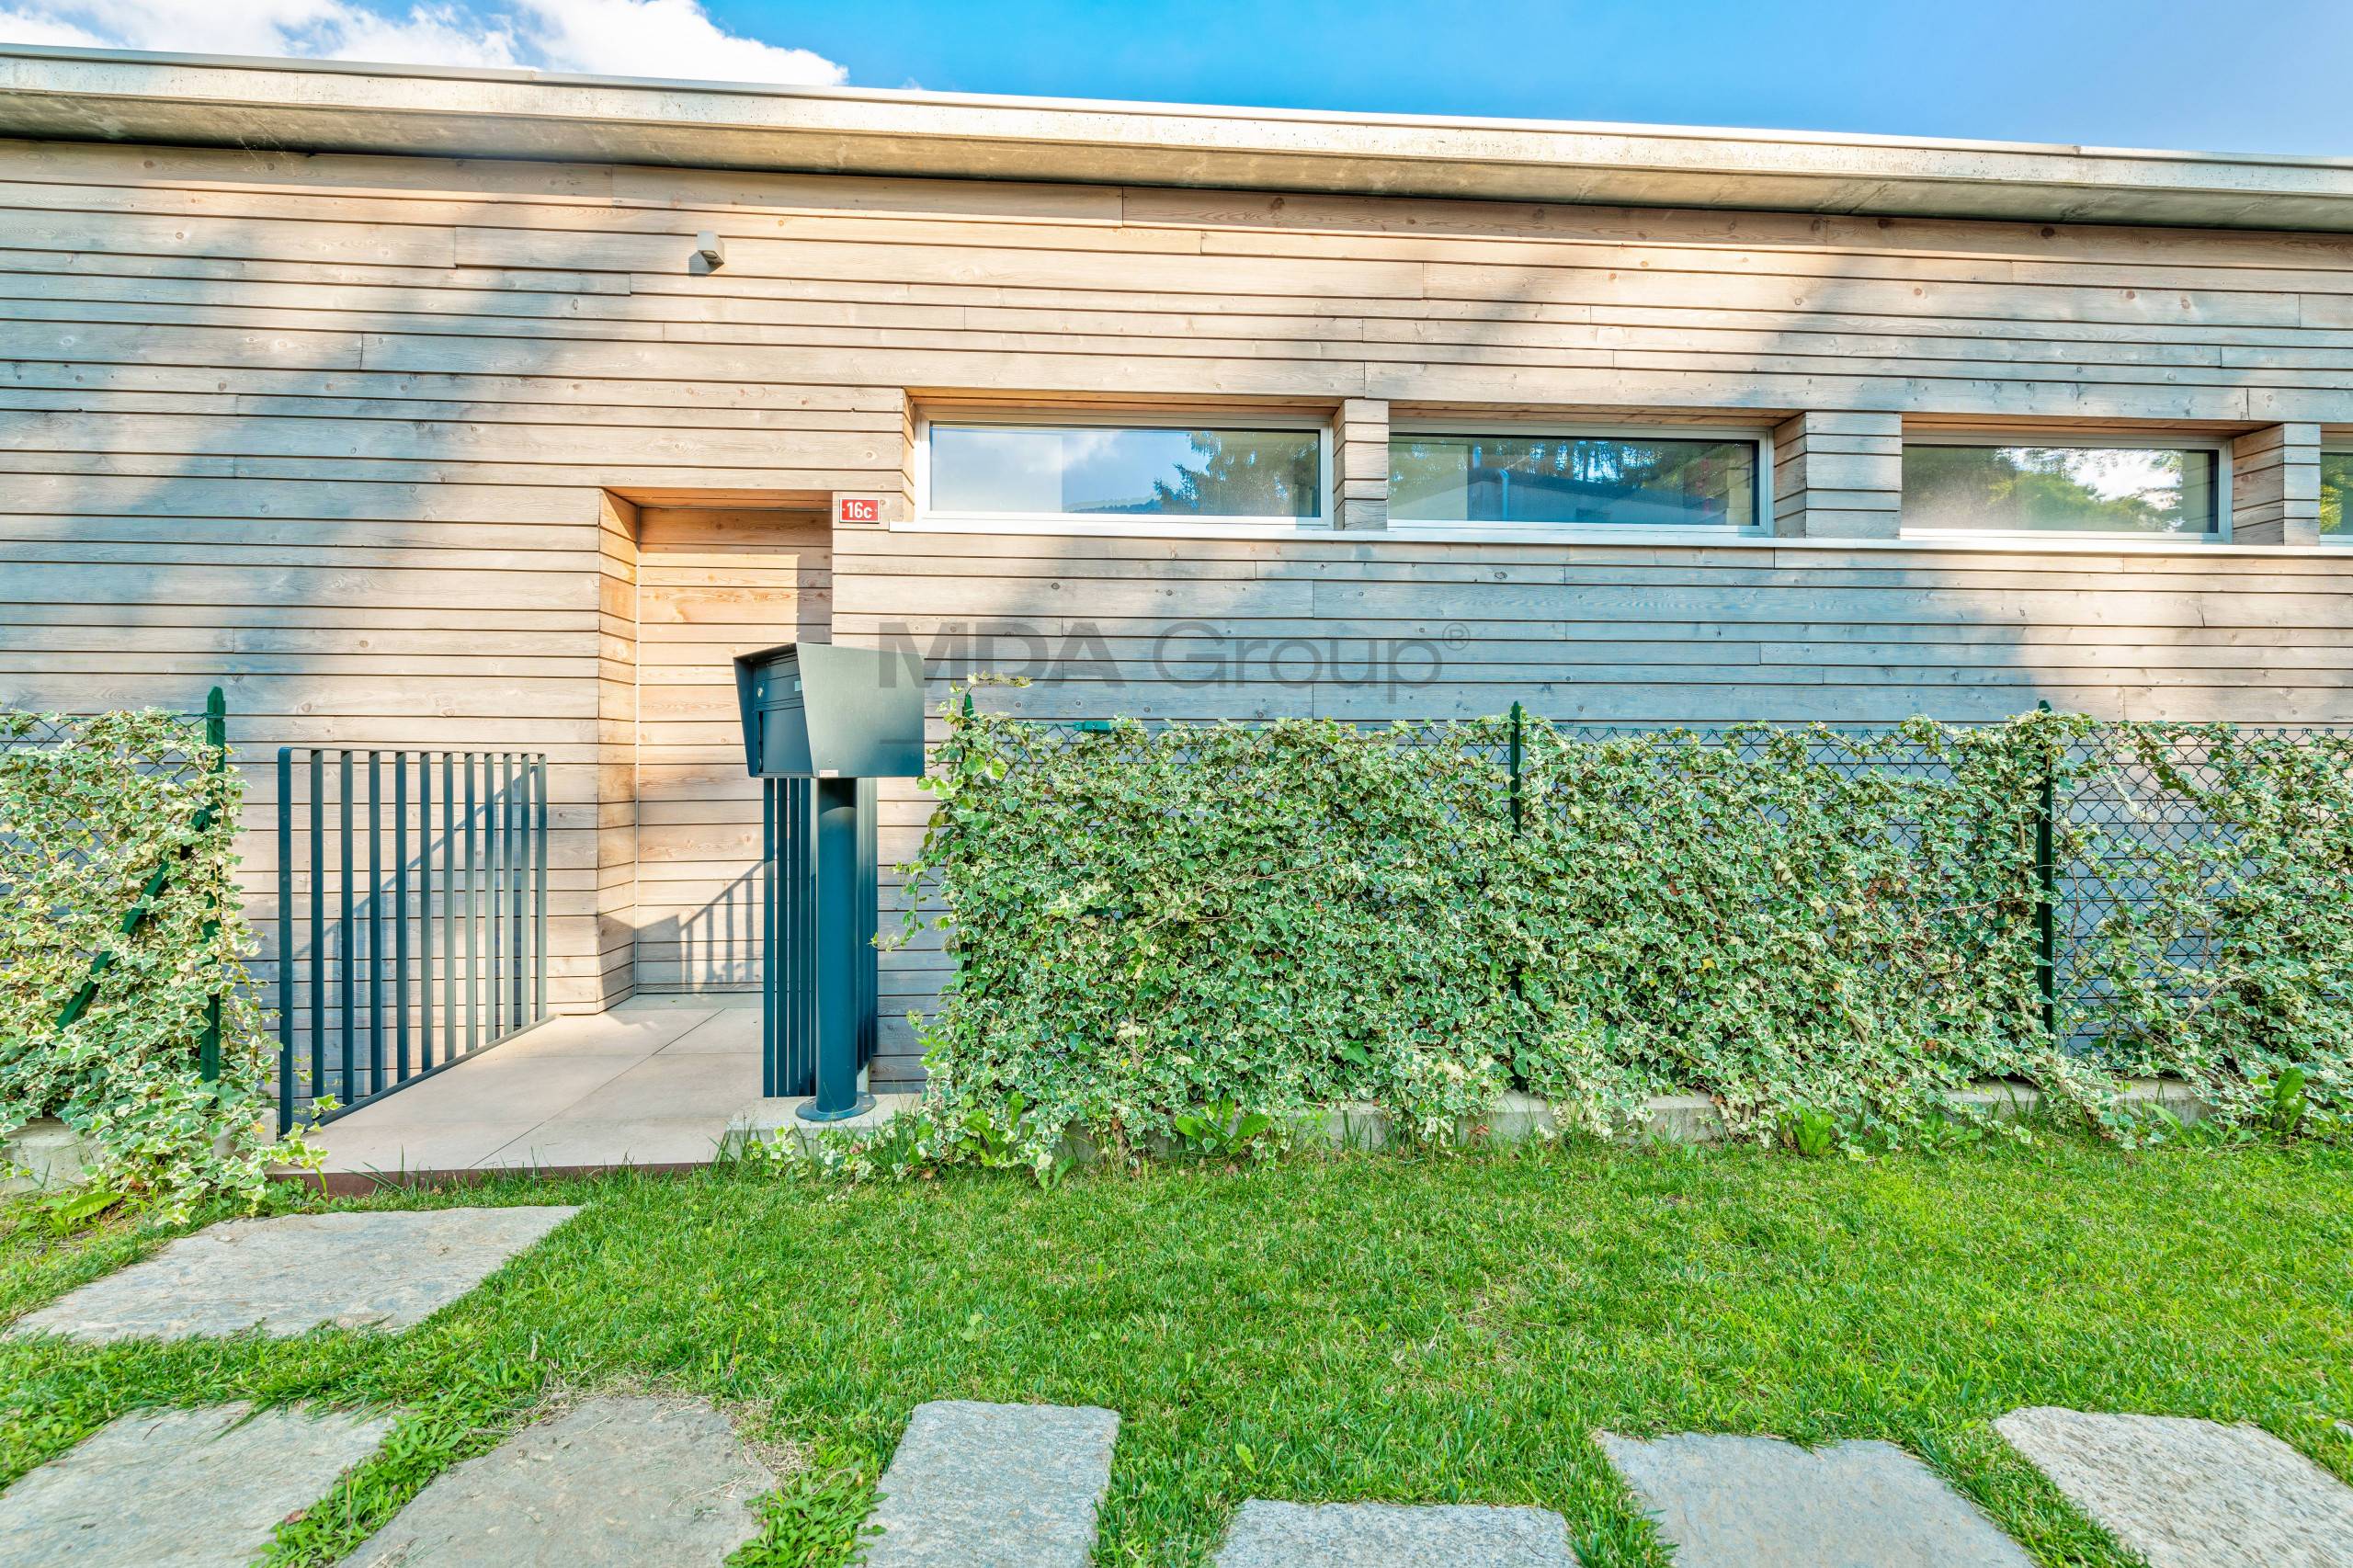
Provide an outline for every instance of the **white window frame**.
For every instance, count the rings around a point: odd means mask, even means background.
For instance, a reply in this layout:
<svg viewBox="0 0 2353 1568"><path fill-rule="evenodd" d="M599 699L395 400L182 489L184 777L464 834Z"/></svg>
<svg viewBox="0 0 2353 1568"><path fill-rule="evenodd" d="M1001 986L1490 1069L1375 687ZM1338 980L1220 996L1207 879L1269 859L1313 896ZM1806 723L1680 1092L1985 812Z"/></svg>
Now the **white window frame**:
<svg viewBox="0 0 2353 1568"><path fill-rule="evenodd" d="M1198 407L1176 411L1059 408L1033 404L1016 408L1001 405L964 408L945 405L918 410L912 456L914 517L903 527L912 531L1042 533L1097 536L1283 538L1332 533L1336 503L1334 417L1327 414L1261 411L1242 407ZM1027 428L1093 426L1125 428L1313 430L1318 440L1318 516L1308 519L1292 517L1208 517L1169 514L983 513L936 510L931 505L932 466L931 430L934 425Z"/></svg>
<svg viewBox="0 0 2353 1568"><path fill-rule="evenodd" d="M2325 459L2332 456L2353 457L2353 441L2324 441L2319 449L2320 456ZM2346 532L2332 536L2324 534L2319 536L2318 543L2321 548L2334 550L2353 548L2353 532Z"/></svg>
<svg viewBox="0 0 2353 1568"><path fill-rule="evenodd" d="M1522 523L1465 519L1401 519L1392 512L1386 531L1391 538L1537 543L1646 541L1659 543L1707 543L1772 536L1774 447L1772 428L1761 426L1561 423L1503 419L1410 420L1392 426L1391 442L1426 436L1463 436L1572 440L1705 440L1752 445L1756 451L1756 517L1747 524L1695 524Z"/></svg>
<svg viewBox="0 0 2353 1568"><path fill-rule="evenodd" d="M2108 543L2129 542L2192 547L2232 543L2232 457L2230 438L2168 434L2097 433L2077 434L2029 428L1906 433L1903 447L2004 447L2063 449L2207 450L2215 455L2214 529L2196 535L2162 534L2138 530L2002 528L1965 529L1915 528L1903 525L1899 488L1899 535L1904 541L1932 544L1941 541L1994 541L2007 544L2075 541Z"/></svg>

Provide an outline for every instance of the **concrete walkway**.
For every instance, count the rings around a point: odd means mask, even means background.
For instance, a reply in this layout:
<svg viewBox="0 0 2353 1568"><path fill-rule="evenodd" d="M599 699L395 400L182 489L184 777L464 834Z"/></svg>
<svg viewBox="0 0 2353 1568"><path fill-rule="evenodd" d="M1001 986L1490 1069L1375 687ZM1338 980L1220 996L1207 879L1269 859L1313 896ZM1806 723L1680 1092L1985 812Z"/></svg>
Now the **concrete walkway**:
<svg viewBox="0 0 2353 1568"><path fill-rule="evenodd" d="M490 1452L444 1470L347 1562L347 1568L715 1568L760 1529L758 1500L778 1480L736 1436L726 1415L699 1397L608 1393L541 1417ZM0 1493L0 1568L63 1562L214 1568L252 1559L277 1519L327 1493L336 1476L374 1451L392 1424L388 1416L279 1409L242 1426L245 1406L128 1415ZM1681 1568L2026 1568L2029 1557L1972 1504L1913 1455L1883 1440L1853 1440L1806 1450L1777 1438L1696 1433L1636 1439L1595 1436ZM2266 1432L2196 1420L2029 1409L2002 1417L1996 1427L2077 1506L2154 1568L2353 1568L2353 1491ZM1119 1416L1109 1409L941 1402L916 1406L883 1477L865 1542L869 1568L1083 1568L1096 1557L1097 1516L1109 1486ZM1574 1568L1568 1522L1549 1508L1477 1504L1301 1503L1249 1498L1229 1522L1217 1568Z"/></svg>
<svg viewBox="0 0 2353 1568"><path fill-rule="evenodd" d="M761 1096L761 1017L757 994L635 997L603 1014L559 1017L344 1116L311 1135L327 1155L320 1175L333 1192L367 1192L384 1178L448 1179L508 1169L569 1175L623 1167L677 1170L707 1165L737 1139L807 1133L811 1125L796 1119L807 1098ZM869 1115L836 1125L851 1131L872 1125L919 1101L916 1094L883 1094Z"/></svg>
<svg viewBox="0 0 2353 1568"><path fill-rule="evenodd" d="M707 1165L715 1157L738 1113L761 1104L760 1018L756 994L638 998L601 1015L559 1017L427 1079L359 1108L313 1135L328 1153L324 1173L331 1178L390 1175L433 1176L507 1169L564 1171L628 1165L674 1167Z"/></svg>

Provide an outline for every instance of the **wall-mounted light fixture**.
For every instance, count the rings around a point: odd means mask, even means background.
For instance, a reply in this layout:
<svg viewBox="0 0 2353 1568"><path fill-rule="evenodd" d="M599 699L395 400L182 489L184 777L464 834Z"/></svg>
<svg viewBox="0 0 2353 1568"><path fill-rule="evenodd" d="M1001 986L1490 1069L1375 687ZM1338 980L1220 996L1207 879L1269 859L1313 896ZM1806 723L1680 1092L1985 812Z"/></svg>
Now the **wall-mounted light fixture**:
<svg viewBox="0 0 2353 1568"><path fill-rule="evenodd" d="M689 262L689 271L698 274L707 274L717 270L725 264L725 250L722 243L715 232L704 231L697 235L697 248Z"/></svg>

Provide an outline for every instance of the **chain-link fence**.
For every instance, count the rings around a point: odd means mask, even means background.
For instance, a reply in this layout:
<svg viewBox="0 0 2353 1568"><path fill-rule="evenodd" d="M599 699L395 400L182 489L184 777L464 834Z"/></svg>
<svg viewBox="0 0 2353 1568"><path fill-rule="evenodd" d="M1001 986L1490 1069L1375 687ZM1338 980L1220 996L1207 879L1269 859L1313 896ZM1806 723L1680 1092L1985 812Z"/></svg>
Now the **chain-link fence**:
<svg viewBox="0 0 2353 1568"><path fill-rule="evenodd" d="M2047 767L2018 789L2014 813L1984 827L2018 845L2033 839L2025 898L2034 905L2048 1023L2065 1030L2072 1049L2130 1066L2132 1046L2109 1035L2120 928L2153 933L2140 972L2177 1005L2188 1000L2222 957L2222 936L2195 915L2226 903L2235 888L2265 876L2266 866L2239 853L2251 756L2259 749L2275 762L2288 752L2313 768L2353 778L2353 726L2217 726L2069 722L2053 729ZM1753 765L1800 748L1805 766L1849 779L1867 773L1905 782L1926 810L1942 786L1958 785L1956 748L1905 726L1611 724L1523 721L1518 711L1492 719L1350 726L1385 731L1403 745L1461 747L1485 759L1493 776L1468 810L1545 811L1538 744L1592 745L1673 735ZM1098 740L1113 727L1106 721L1024 720L1012 728L1015 753L1039 756ZM1920 825L1898 812L1887 822L1900 842L1916 836ZM1160 736L1198 727L1196 721L1153 721L1144 727ZM1950 725L1946 736L1987 727Z"/></svg>

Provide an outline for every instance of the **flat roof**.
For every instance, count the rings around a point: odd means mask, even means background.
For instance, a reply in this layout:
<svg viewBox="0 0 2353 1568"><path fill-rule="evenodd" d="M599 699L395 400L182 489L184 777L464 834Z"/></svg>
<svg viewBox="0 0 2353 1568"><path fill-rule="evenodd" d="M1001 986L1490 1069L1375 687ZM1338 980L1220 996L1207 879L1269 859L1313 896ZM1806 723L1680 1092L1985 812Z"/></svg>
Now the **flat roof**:
<svg viewBox="0 0 2353 1568"><path fill-rule="evenodd" d="M1283 110L887 90L609 78L542 73L59 49L0 43L0 137L1100 184L1153 185L1616 205L2353 233L2353 160L1722 129Z"/></svg>

